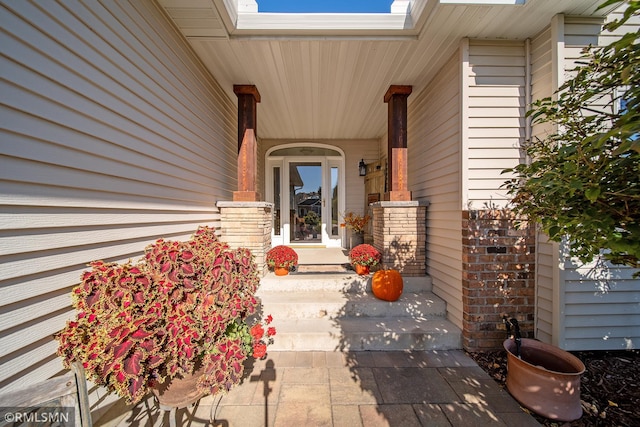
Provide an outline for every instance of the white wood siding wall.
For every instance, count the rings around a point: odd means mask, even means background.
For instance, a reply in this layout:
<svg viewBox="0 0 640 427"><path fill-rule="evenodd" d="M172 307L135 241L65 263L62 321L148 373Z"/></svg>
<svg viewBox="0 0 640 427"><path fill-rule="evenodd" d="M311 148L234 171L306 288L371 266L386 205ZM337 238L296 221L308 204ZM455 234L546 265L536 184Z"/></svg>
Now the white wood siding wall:
<svg viewBox="0 0 640 427"><path fill-rule="evenodd" d="M587 265L582 265L578 261L567 258L561 267L561 281L564 290L563 305L559 320L564 327L561 332L559 345L568 350L637 349L640 345L640 280L631 278L633 270L626 268L620 268L609 265L601 266L595 262Z"/></svg>
<svg viewBox="0 0 640 427"><path fill-rule="evenodd" d="M365 177L359 176L359 163L362 158L367 163L371 163L379 158L379 140L351 140L344 143L337 142L336 146L342 148L345 154L345 212L346 213L351 211L362 215L366 213L365 207L366 205L365 184L364 186Z"/></svg>
<svg viewBox="0 0 640 427"><path fill-rule="evenodd" d="M536 338L568 350L597 350L638 348L640 341L640 280L632 278L631 269L593 263L586 266L562 254L566 252L563 246L549 241L541 234L538 241L537 259ZM589 44L605 46L619 36L629 31L637 31L640 24L637 19L612 34L607 32L600 34L601 21L590 19L559 16L554 18L549 28L532 40L533 100L550 96L566 79L570 77L583 48ZM533 127L533 135L543 137L545 132L554 130L548 125ZM621 15L619 10L610 19Z"/></svg>
<svg viewBox="0 0 640 427"><path fill-rule="evenodd" d="M554 322L554 313L557 313L557 306L553 309L558 300L558 295L554 293L554 283L558 281L558 245L548 241L544 234L538 233L536 240L536 295L535 336L543 342L557 344L551 340L557 336L557 331L552 328L558 325L558 321ZM551 95L555 90L558 78L553 74L557 72L557 67L553 65L557 54L552 47L552 37L556 37L550 26L531 40L531 91L533 100L541 99ZM550 125L533 124L531 133L533 138L539 137L543 138L545 134L553 129Z"/></svg>
<svg viewBox="0 0 640 427"><path fill-rule="evenodd" d="M0 4L2 27L0 34L0 123L0 388L5 391L50 377L63 369L60 359L54 355L58 343L51 338L71 315L70 292L90 260L121 260L138 257L146 245L159 237L186 238L201 224L219 225L215 201L230 198L236 182L236 108L152 1L133 0L116 2L49 2L7 1Z"/></svg>
<svg viewBox="0 0 640 427"><path fill-rule="evenodd" d="M448 317L458 326L462 328L462 299L461 282L462 278L461 191L461 129L460 54L456 53L437 74L423 92L409 96L408 115L409 188L415 200L425 200L429 202L427 210L427 263L428 273L433 281L433 291L447 302Z"/></svg>
<svg viewBox="0 0 640 427"><path fill-rule="evenodd" d="M463 180L463 208L482 209L488 206L503 207L506 203L506 192L499 187L510 177L501 173L504 169L517 165L521 160L519 147L525 136L525 123L526 87L527 75L525 46L523 42L510 41L468 40L468 61L463 61L463 92L465 100L462 125L466 132L463 138L462 169L466 176Z"/></svg>

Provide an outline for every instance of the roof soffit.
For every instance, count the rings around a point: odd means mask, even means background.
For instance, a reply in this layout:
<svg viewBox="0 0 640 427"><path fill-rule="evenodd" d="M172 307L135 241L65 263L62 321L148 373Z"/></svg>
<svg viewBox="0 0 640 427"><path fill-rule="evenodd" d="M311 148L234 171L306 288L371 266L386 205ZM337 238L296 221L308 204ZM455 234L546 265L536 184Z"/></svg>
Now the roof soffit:
<svg viewBox="0 0 640 427"><path fill-rule="evenodd" d="M156 0L190 43L196 53L233 102L237 100L233 92L233 84L251 84L257 86L262 96L258 114L260 138L288 140L355 139L381 138L386 133L386 106L382 99L390 85L412 85L415 93L420 93L443 65L456 51L462 37L519 40L534 36L547 27L556 13L581 16L593 16L600 0L527 0L524 5L484 5L426 0L411 3L413 30L332 30L328 29L236 30L229 4L238 7L237 0ZM409 107L418 97L409 97Z"/></svg>

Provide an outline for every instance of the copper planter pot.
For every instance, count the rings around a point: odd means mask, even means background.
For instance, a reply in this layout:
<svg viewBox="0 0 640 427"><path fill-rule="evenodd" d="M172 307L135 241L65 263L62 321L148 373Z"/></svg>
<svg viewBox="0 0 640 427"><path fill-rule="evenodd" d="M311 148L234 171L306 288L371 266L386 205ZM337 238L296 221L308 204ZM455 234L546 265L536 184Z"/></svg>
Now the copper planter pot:
<svg viewBox="0 0 640 427"><path fill-rule="evenodd" d="M155 395L163 409L168 408L183 408L191 405L206 395L197 389L197 381L204 371L201 367L201 369L192 374L186 375L182 378L174 378L152 389L153 394Z"/></svg>
<svg viewBox="0 0 640 427"><path fill-rule="evenodd" d="M275 267L274 270L274 274L277 276L285 276L289 274L289 268L283 267Z"/></svg>
<svg viewBox="0 0 640 427"><path fill-rule="evenodd" d="M505 340L503 344L507 352L507 377L506 386L511 395L524 406L536 413L552 420L572 421L582 417L582 410L580 398L580 378L585 369L584 364L576 357L560 348L531 339L522 338L521 343L521 359L516 356L516 345L514 340L510 339Z"/></svg>
<svg viewBox="0 0 640 427"><path fill-rule="evenodd" d="M366 275L370 274L370 266L366 265L354 264L354 268L357 274L360 275Z"/></svg>

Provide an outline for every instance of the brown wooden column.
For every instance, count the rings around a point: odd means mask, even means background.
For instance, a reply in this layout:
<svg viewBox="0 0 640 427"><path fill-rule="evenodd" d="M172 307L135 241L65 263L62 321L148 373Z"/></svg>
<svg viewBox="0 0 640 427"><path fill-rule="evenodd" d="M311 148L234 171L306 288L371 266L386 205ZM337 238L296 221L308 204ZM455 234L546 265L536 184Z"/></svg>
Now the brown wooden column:
<svg viewBox="0 0 640 427"><path fill-rule="evenodd" d="M233 201L260 201L260 196L257 189L257 105L260 101L260 95L255 85L234 85L233 89L238 98L238 164L237 168L238 180L238 191L233 192Z"/></svg>
<svg viewBox="0 0 640 427"><path fill-rule="evenodd" d="M408 160L407 151L407 99L412 91L412 86L402 85L391 85L386 93L384 97L384 102L388 104L388 179L389 191L385 193L384 200L391 201L411 201L411 193L408 189L407 164Z"/></svg>

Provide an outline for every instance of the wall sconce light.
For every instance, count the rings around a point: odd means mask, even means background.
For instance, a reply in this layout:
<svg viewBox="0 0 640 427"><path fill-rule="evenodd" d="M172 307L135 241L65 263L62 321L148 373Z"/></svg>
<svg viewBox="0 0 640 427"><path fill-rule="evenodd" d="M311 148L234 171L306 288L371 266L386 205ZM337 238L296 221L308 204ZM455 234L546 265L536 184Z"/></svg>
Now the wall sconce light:
<svg viewBox="0 0 640 427"><path fill-rule="evenodd" d="M361 159L361 161L359 163L359 176L366 176L366 165L363 159Z"/></svg>

